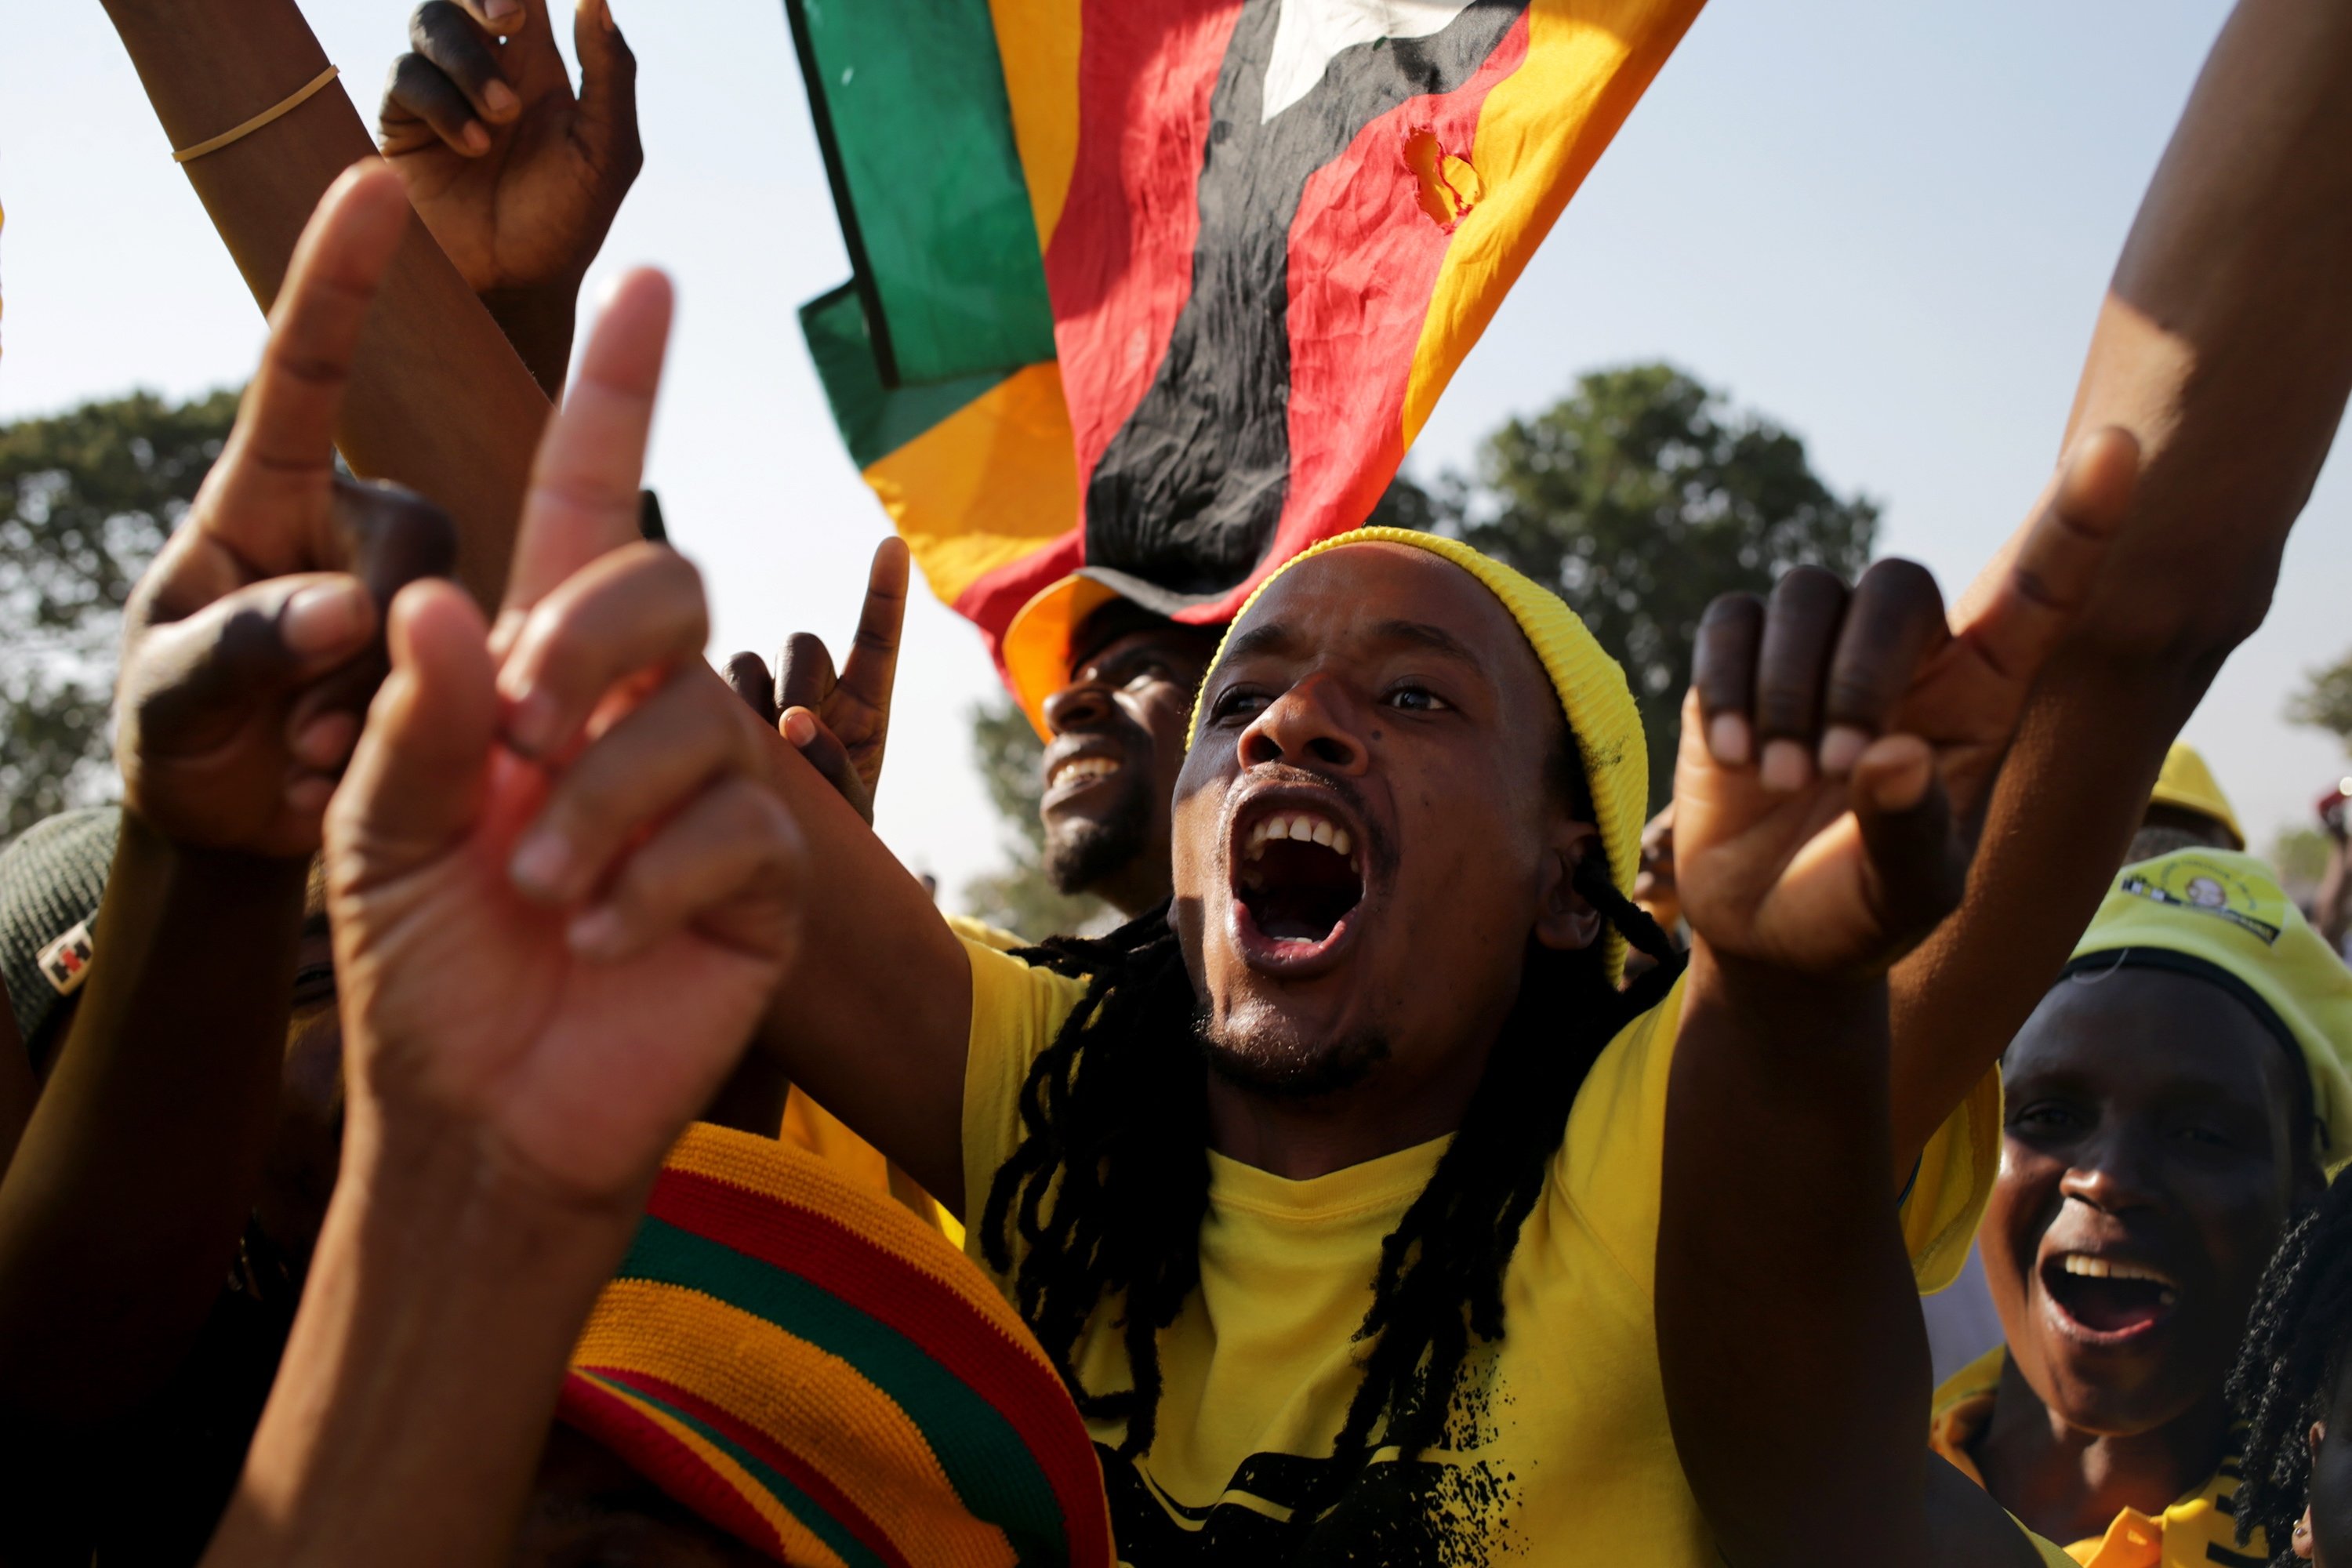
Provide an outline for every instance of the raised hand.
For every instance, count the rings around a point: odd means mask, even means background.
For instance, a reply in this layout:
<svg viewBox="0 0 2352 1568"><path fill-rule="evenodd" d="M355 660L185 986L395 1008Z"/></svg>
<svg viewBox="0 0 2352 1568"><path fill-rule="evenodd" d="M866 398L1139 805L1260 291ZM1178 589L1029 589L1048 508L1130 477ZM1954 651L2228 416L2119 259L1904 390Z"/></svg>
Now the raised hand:
<svg viewBox="0 0 2352 1568"><path fill-rule="evenodd" d="M1874 564L1851 593L1829 573L1802 568L1781 580L1769 603L1743 595L1717 600L1703 621L1676 770L1675 860L1685 920L1714 952L1810 974L1883 973L1958 903L1978 821L2036 675L2085 600L2128 501L2138 455L2130 437L2107 430L2080 443L1998 589L1958 627L1948 626L1935 582L1921 567L1895 560Z"/></svg>
<svg viewBox="0 0 2352 1568"><path fill-rule="evenodd" d="M395 602L390 626L394 665L329 821L329 884L358 1120L464 1135L562 1200L607 1207L630 1204L679 1127L705 1102L740 1054L795 945L800 840L766 779L773 742L699 659L708 624L698 576L671 551L634 541L637 483L671 307L666 280L643 271L622 279L583 356L580 380L543 440L498 631L455 588L420 584Z"/></svg>
<svg viewBox="0 0 2352 1568"><path fill-rule="evenodd" d="M405 582L452 569L456 534L443 514L406 491L338 478L331 437L369 307L409 216L399 183L378 164L351 170L320 204L297 248L275 309L262 362L244 397L236 425L184 520L134 591L127 609L115 748L128 807L179 844L294 858L317 849L326 802L358 733L360 716L382 673L381 610Z"/></svg>
<svg viewBox="0 0 2352 1568"><path fill-rule="evenodd" d="M735 654L725 668L728 682L763 722L776 726L871 826L887 736L889 713L908 584L908 553L903 542L892 536L877 547L866 592L846 666L838 675L825 643L813 633L796 633L787 639L772 679L765 662L751 651Z"/></svg>
<svg viewBox="0 0 2352 1568"><path fill-rule="evenodd" d="M479 0L473 14L448 0L427 0L410 18L411 50L394 62L380 113L379 142L431 232L477 294L561 287L568 304L642 164L635 97L635 63L604 0L581 0L572 26L583 78L576 94L556 46L546 0Z"/></svg>

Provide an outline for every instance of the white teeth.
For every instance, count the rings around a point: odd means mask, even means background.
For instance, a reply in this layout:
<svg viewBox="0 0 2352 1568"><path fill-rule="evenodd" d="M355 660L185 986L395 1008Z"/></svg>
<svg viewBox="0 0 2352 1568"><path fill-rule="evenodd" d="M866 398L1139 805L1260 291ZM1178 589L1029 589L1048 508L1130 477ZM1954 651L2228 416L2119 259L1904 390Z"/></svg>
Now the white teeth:
<svg viewBox="0 0 2352 1568"><path fill-rule="evenodd" d="M1063 763L1055 771L1054 782L1056 785L1069 782L1093 779L1118 771L1118 763L1111 760L1099 757L1076 757Z"/></svg>
<svg viewBox="0 0 2352 1568"><path fill-rule="evenodd" d="M2062 1272L2082 1278L2136 1279L2147 1281L2164 1287L2163 1302L2170 1305L2174 1282L2160 1273L2141 1267L2083 1254L2066 1254L2061 1259Z"/></svg>
<svg viewBox="0 0 2352 1568"><path fill-rule="evenodd" d="M1352 837L1347 829L1326 818L1301 814L1293 816L1272 816L1254 825L1243 847L1245 858L1253 861L1262 857L1266 842L1281 840L1315 843L1348 858L1355 868Z"/></svg>

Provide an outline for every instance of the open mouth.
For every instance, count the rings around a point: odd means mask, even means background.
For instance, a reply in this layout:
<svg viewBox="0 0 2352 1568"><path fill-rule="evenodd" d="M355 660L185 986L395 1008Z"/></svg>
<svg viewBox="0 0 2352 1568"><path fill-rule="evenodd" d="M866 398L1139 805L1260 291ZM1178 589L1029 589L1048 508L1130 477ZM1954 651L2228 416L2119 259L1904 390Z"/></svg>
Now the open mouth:
<svg viewBox="0 0 2352 1568"><path fill-rule="evenodd" d="M2116 1343L2148 1332L2170 1316L2177 1300L2178 1283L2161 1272L2144 1266L2079 1252L2064 1252L2051 1258L2040 1269L2045 1294L2082 1337Z"/></svg>
<svg viewBox="0 0 2352 1568"><path fill-rule="evenodd" d="M1335 816L1308 806L1282 805L1258 818L1247 827L1239 847L1235 893L1250 933L1277 961L1298 960L1329 949L1364 895L1361 852L1353 832Z"/></svg>
<svg viewBox="0 0 2352 1568"><path fill-rule="evenodd" d="M1073 753L1052 763L1048 770L1045 786L1045 797L1049 800L1077 793L1120 772L1124 764L1119 757L1098 751Z"/></svg>

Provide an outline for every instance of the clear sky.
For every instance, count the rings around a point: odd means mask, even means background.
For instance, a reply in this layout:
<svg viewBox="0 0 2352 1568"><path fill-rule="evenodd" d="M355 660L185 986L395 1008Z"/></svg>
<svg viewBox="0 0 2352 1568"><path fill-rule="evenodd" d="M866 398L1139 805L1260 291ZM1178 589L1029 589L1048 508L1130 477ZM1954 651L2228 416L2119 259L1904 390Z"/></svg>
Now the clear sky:
<svg viewBox="0 0 2352 1568"><path fill-rule="evenodd" d="M1558 395L1581 369L1667 357L1801 433L1831 482L1885 502L1884 550L1927 561L1955 592L2021 515L2049 471L2095 308L2139 195L2227 6L2220 0L1983 0L1968 6L1886 5L1880 0L1719 0L1696 24L1464 367L1409 463L1423 477L1468 463L1484 431ZM639 56L646 166L605 247L606 263L658 262L677 277L682 307L651 469L677 542L704 567L717 614L714 652L773 647L793 628L845 636L883 517L839 446L798 334L793 308L847 275L782 13L776 0L614 1L615 16ZM176 395L241 379L257 353L260 320L176 167L97 3L11 6L0 51L0 279L5 300L0 419L143 385ZM2352 486L2334 464L2297 531L2269 623L2231 661L2189 729L2261 843L2344 768L2333 741L2284 724L2281 704L2302 673L2352 648ZM966 709L994 688L976 636L919 595L903 668L879 826L906 860L954 888L997 856L994 822L967 755ZM306 10L365 112L405 34L397 0L308 0Z"/></svg>

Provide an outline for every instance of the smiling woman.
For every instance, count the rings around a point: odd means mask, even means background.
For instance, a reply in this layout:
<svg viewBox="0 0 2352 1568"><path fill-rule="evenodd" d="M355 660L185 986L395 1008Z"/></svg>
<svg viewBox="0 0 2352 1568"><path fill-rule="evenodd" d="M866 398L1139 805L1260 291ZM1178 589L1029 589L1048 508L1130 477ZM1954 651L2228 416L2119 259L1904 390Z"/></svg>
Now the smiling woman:
<svg viewBox="0 0 2352 1568"><path fill-rule="evenodd" d="M2294 1213L2319 1192L2322 1166L2352 1144L2343 1052L2352 1037L2352 980L2256 860L2226 851L2198 849L2126 867L2070 965L2004 1058L2008 1143L1979 1242L2008 1344L1953 1378L1937 1398L1936 1447L2042 1536L2086 1549L2116 1527L2181 1543L2200 1540L2229 1557L2237 1468L2224 1388L2264 1266Z"/></svg>

